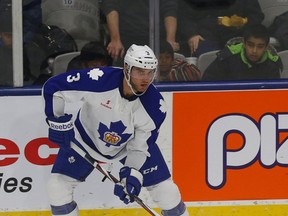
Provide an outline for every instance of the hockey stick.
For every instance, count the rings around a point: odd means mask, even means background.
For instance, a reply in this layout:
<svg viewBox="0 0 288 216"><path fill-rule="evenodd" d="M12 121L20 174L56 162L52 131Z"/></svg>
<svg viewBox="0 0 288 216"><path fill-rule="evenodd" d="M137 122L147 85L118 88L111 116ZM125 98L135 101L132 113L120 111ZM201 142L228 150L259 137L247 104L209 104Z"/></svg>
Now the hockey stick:
<svg viewBox="0 0 288 216"><path fill-rule="evenodd" d="M121 182L109 172L100 165L97 160L96 160L87 153L80 148L75 143L71 142L71 148L75 151L86 160L106 177L115 184ZM142 199L135 195L133 195L134 200L149 213L153 216L160 216L160 215L145 203L144 203Z"/></svg>

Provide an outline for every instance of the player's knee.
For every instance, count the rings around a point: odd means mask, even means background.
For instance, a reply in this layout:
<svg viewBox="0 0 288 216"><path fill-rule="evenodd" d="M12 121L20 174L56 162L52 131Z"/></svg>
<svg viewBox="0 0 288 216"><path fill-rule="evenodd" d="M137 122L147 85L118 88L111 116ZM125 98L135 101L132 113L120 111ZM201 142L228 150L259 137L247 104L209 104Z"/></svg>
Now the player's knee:
<svg viewBox="0 0 288 216"><path fill-rule="evenodd" d="M69 203L72 203L73 199L73 190L76 185L77 185L77 181L67 176L62 175L58 174L51 174L47 186L48 194L51 206L62 206Z"/></svg>
<svg viewBox="0 0 288 216"><path fill-rule="evenodd" d="M166 216L174 215L175 216L181 215L185 215L186 209L186 205L182 202L181 195L177 186L171 179L168 179L156 185L148 187L147 189L149 192L153 200L162 210L162 214Z"/></svg>

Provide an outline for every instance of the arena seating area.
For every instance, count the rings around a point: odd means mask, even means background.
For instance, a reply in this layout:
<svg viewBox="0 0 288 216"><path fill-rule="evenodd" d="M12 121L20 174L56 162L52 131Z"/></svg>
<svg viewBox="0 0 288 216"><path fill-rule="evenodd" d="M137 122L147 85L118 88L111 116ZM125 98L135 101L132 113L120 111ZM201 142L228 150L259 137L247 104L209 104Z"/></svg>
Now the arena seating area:
<svg viewBox="0 0 288 216"><path fill-rule="evenodd" d="M288 0L259 0L259 3L263 12L265 16L263 23L265 26L269 27L272 23L275 17L287 11L288 11ZM212 51L203 54L197 59L196 64L202 73L206 69L209 64L216 58L217 51ZM70 58L74 57L76 52L72 52L69 54L62 54L58 56L55 60L53 68L54 68L54 74L57 74L66 67ZM57 10L59 11L48 14L44 13L43 20L50 24L59 24L59 17L61 17L61 11L66 14L66 10ZM276 47L280 46L276 38L271 37L270 42L272 45ZM288 58L287 51L282 51L278 53L283 60ZM286 75L288 68L287 64L284 63L284 67L283 78L287 78L288 75ZM175 58L186 58L180 53L175 53ZM51 19L52 15L58 13L57 18ZM64 23L60 25L64 27L66 26L71 24ZM71 11L68 11L70 15L76 12ZM70 29L76 29L76 26L72 27L70 26ZM53 5L52 1L49 0L49 4ZM45 4L48 4L47 0ZM54 19L55 23L52 23ZM55 10L57 8L54 6ZM188 59L190 57L187 57L187 61ZM75 13L79 14L78 12ZM68 30L69 33L69 29L66 30Z"/></svg>

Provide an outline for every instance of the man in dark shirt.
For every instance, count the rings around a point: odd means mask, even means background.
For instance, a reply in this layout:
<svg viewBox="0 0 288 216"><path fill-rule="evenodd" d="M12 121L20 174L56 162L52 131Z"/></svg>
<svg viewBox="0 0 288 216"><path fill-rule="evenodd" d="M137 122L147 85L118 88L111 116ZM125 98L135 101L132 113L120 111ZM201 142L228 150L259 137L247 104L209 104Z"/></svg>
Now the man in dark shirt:
<svg viewBox="0 0 288 216"><path fill-rule="evenodd" d="M132 43L145 45L149 43L149 32L150 28L149 11L149 0L105 0L102 4L102 9L106 17L110 37L110 41L107 48L109 53L115 61L116 60L122 58L125 51ZM177 15L177 0L160 0L160 39L165 40L170 43L175 51L179 50L179 45L176 41Z"/></svg>
<svg viewBox="0 0 288 216"><path fill-rule="evenodd" d="M192 56L197 57L206 52L214 50L222 49L227 41L232 38L242 36L244 27L257 24L261 24L264 18L264 14L261 9L258 0L179 0L178 21L179 19L178 32L179 40L186 42L181 45L181 53L187 56Z"/></svg>

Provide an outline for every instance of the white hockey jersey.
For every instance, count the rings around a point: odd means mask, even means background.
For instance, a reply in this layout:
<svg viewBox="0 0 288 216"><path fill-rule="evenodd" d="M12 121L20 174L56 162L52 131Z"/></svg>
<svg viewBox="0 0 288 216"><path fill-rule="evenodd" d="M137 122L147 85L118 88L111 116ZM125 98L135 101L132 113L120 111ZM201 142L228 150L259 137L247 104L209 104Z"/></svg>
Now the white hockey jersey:
<svg viewBox="0 0 288 216"><path fill-rule="evenodd" d="M80 101L84 102L75 120L75 138L92 156L101 161L120 159L127 155L125 165L139 169L149 156L148 145L154 145L157 139L160 127L166 116L166 106L162 96L153 84L149 86L146 92L141 96L134 96L131 98L124 98L122 93L124 76L122 68L108 67L88 69L76 71L67 72L51 78L44 84L42 91L44 102L46 116L60 116L64 114L66 104Z"/></svg>

